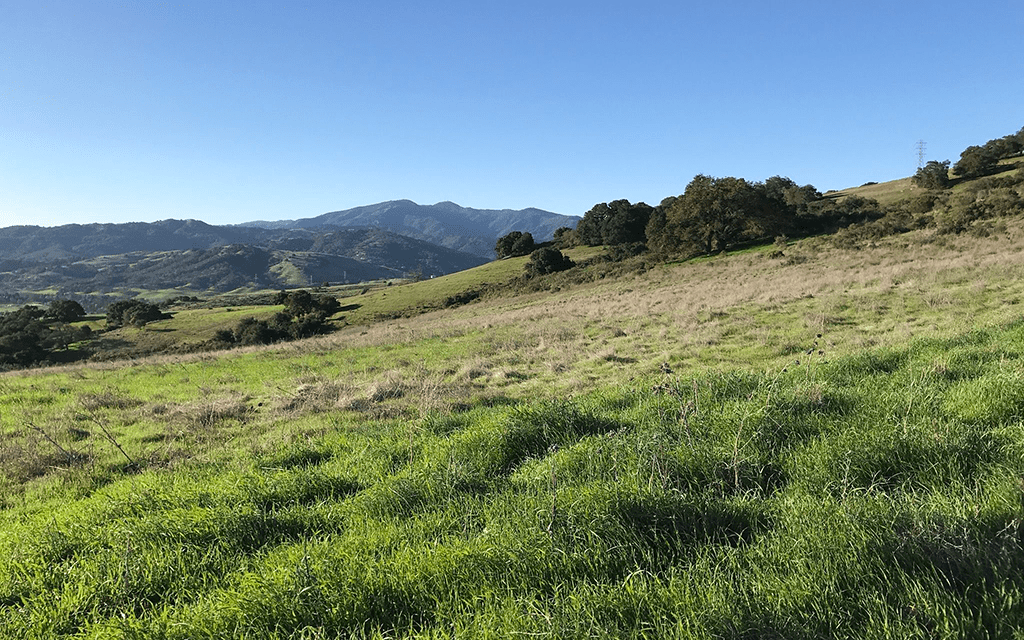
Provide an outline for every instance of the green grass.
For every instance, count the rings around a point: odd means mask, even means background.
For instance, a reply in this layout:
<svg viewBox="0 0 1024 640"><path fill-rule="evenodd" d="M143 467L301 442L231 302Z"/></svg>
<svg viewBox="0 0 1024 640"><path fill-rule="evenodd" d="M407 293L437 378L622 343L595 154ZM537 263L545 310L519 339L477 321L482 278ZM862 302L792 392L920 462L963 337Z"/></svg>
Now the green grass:
<svg viewBox="0 0 1024 640"><path fill-rule="evenodd" d="M457 294L481 289L489 285L501 285L523 275L528 256L494 261L484 265L441 277L406 283L397 286L380 288L367 294L341 299L343 306L359 306L341 313L348 324L367 324L381 319L414 314L442 306L446 299ZM597 255L604 250L599 247L578 247L564 252L574 260L582 260Z"/></svg>
<svg viewBox="0 0 1024 640"><path fill-rule="evenodd" d="M918 236L898 237L881 246L846 253L808 240L788 248L809 257L791 266L753 250L554 291L494 299L389 322L350 326L332 336L268 348L6 374L0 378L0 638L650 637L747 638L760 637L1018 637L1024 622L1024 323L1018 306L1024 287L1018 223L1008 238L952 240L940 245ZM506 260L454 277L390 287L355 298L366 316L432 306L448 295L517 275L522 266ZM152 333L194 335L253 310L179 312Z"/></svg>
<svg viewBox="0 0 1024 640"><path fill-rule="evenodd" d="M498 286L522 276L527 257L492 262L466 271L417 282L387 281L329 287L324 292L338 297L344 309L333 318L340 325L370 325L383 319L412 316L443 307L447 298L469 291L480 291L489 285ZM181 352L210 341L220 329L232 329L245 317L267 317L283 308L279 306L240 305L199 309L178 307L172 308L172 318L152 323L141 329L126 327L106 334L107 342L104 346L108 358L166 352ZM138 297L155 301L163 300L179 295L196 293L182 290L146 291L138 290ZM603 248L580 247L565 252L576 260L582 260L600 254ZM94 323L92 329L104 328L103 323ZM234 294L222 297L230 300Z"/></svg>
<svg viewBox="0 0 1024 640"><path fill-rule="evenodd" d="M916 340L904 348L868 351L827 363L816 360L780 371L662 376L568 400L525 402L401 420L353 421L334 411L305 423L319 433L263 439L240 419L235 439L215 444L210 459L174 467L68 469L45 491L13 501L0 519L0 626L12 637L277 637L509 635L700 636L1010 637L1024 621L1016 603L1024 588L1022 538L1024 453L1020 356L1024 354L1024 324L1016 323L943 340ZM136 388L136 401L146 403L161 392Z"/></svg>
<svg viewBox="0 0 1024 640"><path fill-rule="evenodd" d="M883 205L889 205L923 193L927 191L914 185L911 178L903 178L895 180L882 182L874 184L868 184L858 187L849 188L827 194L830 197L840 198L853 195L876 200Z"/></svg>

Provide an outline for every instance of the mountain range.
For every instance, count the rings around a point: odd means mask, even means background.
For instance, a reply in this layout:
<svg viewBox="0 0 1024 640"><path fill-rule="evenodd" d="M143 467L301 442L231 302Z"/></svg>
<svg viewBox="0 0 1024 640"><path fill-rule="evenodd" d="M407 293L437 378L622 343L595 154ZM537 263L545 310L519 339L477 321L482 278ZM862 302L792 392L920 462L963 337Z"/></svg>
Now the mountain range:
<svg viewBox="0 0 1024 640"><path fill-rule="evenodd" d="M559 227L575 227L580 217L560 215L534 208L519 210L483 210L468 208L446 201L431 205L421 205L408 200L397 200L328 213L312 218L293 220L247 222L240 226L249 228L278 229L313 229L347 227L374 227L386 229L396 233L490 259L494 259L494 244L498 238L514 230L531 232L537 241L549 240Z"/></svg>
<svg viewBox="0 0 1024 640"><path fill-rule="evenodd" d="M532 209L495 211L468 209L447 201L426 207L404 199L298 220L265 221L219 226L196 220L166 220L152 223L76 224L53 227L19 226L0 228L0 303L44 302L55 297L70 297L95 302L132 295L137 290L195 293L290 287L326 282L354 282L402 277L411 274L431 276L463 270L493 259L496 239L512 230L530 231L539 242L551 238L558 226L574 227L579 218Z"/></svg>

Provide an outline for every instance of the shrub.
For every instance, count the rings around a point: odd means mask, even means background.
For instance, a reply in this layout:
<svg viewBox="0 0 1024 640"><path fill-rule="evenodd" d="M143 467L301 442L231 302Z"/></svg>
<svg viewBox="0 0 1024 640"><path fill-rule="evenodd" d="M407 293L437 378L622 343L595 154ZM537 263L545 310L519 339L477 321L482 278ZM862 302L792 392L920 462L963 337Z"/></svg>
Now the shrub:
<svg viewBox="0 0 1024 640"><path fill-rule="evenodd" d="M106 324L108 329L114 329L124 326L143 326L147 323L171 317L163 313L157 305L136 299L112 303L108 308L106 316Z"/></svg>
<svg viewBox="0 0 1024 640"><path fill-rule="evenodd" d="M270 344L275 342L305 338L330 332L333 328L327 318L340 309L340 304L335 297L326 295L314 296L306 290L290 292L281 292L275 296L274 302L285 306L284 310L275 314L270 320L248 317L239 322L234 330L221 329L213 337L215 342L241 346L250 345Z"/></svg>
<svg viewBox="0 0 1024 640"><path fill-rule="evenodd" d="M253 317L248 317L240 321L234 332L233 339L233 343L241 345L268 344L280 340L283 336L281 332L271 327L267 321L257 319Z"/></svg>
<svg viewBox="0 0 1024 640"><path fill-rule="evenodd" d="M535 242L532 234L528 232L513 231L498 239L495 246L495 252L498 258L524 256L529 254L535 249Z"/></svg>
<svg viewBox="0 0 1024 640"><path fill-rule="evenodd" d="M528 276L537 276L566 270L571 268L576 265L572 260L567 257L558 250L549 247L545 247L535 251L531 254L525 269Z"/></svg>
<svg viewBox="0 0 1024 640"><path fill-rule="evenodd" d="M448 308L464 305L481 297L481 292L476 290L470 290L455 294L446 298L442 304L443 307Z"/></svg>
<svg viewBox="0 0 1024 640"><path fill-rule="evenodd" d="M67 299L53 301L46 312L45 317L60 322L73 322L79 320L87 314L81 304L73 300Z"/></svg>
<svg viewBox="0 0 1024 640"><path fill-rule="evenodd" d="M950 162L947 160L942 162L934 161L929 161L925 166L918 169L912 179L915 185L928 189L944 189L950 187L949 170Z"/></svg>

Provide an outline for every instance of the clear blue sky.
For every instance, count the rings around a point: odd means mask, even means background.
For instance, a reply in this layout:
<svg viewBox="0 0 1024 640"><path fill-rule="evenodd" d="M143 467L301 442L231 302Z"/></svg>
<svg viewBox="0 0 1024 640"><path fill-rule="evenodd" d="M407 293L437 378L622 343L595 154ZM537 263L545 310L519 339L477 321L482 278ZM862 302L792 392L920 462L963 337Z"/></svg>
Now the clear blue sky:
<svg viewBox="0 0 1024 640"><path fill-rule="evenodd" d="M696 173L759 180L781 174L826 190L909 176L917 167L917 140L927 141L927 159L955 161L964 147L1015 132L1024 126L1024 4L1017 0L965 2L902 0L837 2L823 0L663 1L328 1L0 0L0 226L197 218L215 224L304 217L404 197L427 205L447 199L474 208L538 208L580 216L595 203L621 198L653 204L681 192Z"/></svg>

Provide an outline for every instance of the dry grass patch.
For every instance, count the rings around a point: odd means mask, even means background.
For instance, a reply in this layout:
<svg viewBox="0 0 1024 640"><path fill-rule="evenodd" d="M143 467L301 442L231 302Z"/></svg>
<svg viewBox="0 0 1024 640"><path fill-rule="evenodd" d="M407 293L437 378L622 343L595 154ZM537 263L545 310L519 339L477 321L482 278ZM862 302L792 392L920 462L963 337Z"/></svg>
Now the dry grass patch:
<svg viewBox="0 0 1024 640"><path fill-rule="evenodd" d="M251 405L252 398L248 396L233 396L174 407L169 414L171 418L183 424L193 431L209 431L225 425L225 423L238 424L247 424L255 414L255 409Z"/></svg>
<svg viewBox="0 0 1024 640"><path fill-rule="evenodd" d="M141 400L113 391L108 390L98 393L90 393L79 395L79 404L81 408L87 411L94 412L104 409L125 410L133 408L142 404Z"/></svg>
<svg viewBox="0 0 1024 640"><path fill-rule="evenodd" d="M365 397L371 405L369 412L374 415L386 417L399 414L420 415L434 411L447 412L463 407L467 401L475 395L478 389L469 379L450 381L446 380L440 375L421 370L412 372L389 371L368 386Z"/></svg>
<svg viewBox="0 0 1024 640"><path fill-rule="evenodd" d="M464 363L459 369L454 377L455 381L470 382L475 381L482 378L486 379L492 376L492 365L489 361L477 359Z"/></svg>
<svg viewBox="0 0 1024 640"><path fill-rule="evenodd" d="M407 393L410 387L407 377L400 371L392 370L387 372L379 379L370 384L366 392L366 397L369 402L374 403L379 403L404 397Z"/></svg>
<svg viewBox="0 0 1024 640"><path fill-rule="evenodd" d="M301 382L294 392L287 393L279 399L275 407L277 411L285 412L291 414L301 414L320 413L331 410L351 408L352 399L358 390L354 385L340 381L314 378Z"/></svg>
<svg viewBox="0 0 1024 640"><path fill-rule="evenodd" d="M0 446L0 472L5 480L18 484L43 476L55 470L66 468L70 465L85 462L88 457L77 452L73 453L71 458L67 455L58 451L40 438L32 438L27 441L16 441L12 438L7 438Z"/></svg>
<svg viewBox="0 0 1024 640"><path fill-rule="evenodd" d="M293 416L340 411L357 413L368 419L384 419L416 415L433 411L447 412L464 407L466 403L479 389L467 375L448 372L434 373L420 367L412 367L403 370L391 369L380 373L368 380L356 381L317 380L302 382L295 391L284 393L274 405L274 412Z"/></svg>

